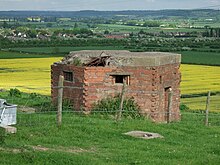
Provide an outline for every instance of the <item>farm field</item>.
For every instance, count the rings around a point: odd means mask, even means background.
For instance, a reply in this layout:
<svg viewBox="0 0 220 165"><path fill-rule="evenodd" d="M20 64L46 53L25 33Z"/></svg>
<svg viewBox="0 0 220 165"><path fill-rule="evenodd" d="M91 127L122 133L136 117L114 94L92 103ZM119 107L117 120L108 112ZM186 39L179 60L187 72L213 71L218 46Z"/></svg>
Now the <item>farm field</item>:
<svg viewBox="0 0 220 165"><path fill-rule="evenodd" d="M17 88L23 92L32 93L37 93L45 95L50 95L50 65L54 62L58 61L63 57L54 57L50 58L31 58L9 59L0 59L0 79L2 80L0 83L0 88L8 89L13 88ZM216 92L220 90L220 81L219 83L220 76L219 71L220 73L220 67L216 66L192 65L182 64L181 67L182 78L181 87L181 91L182 95L199 94L203 94L210 90L213 92ZM189 107L193 109L200 109L205 110L205 101L206 97L197 97L195 98L187 98L181 99L181 102L185 104ZM219 106L220 98L216 96L214 100L211 105L211 111L218 111L220 110Z"/></svg>
<svg viewBox="0 0 220 165"><path fill-rule="evenodd" d="M182 78L181 87L181 93L184 94L195 94L206 93L210 90L214 92L215 91L219 91L220 89L220 84L219 79L220 81L220 76L219 71L220 73L220 67L216 66L195 65L182 64L181 67Z"/></svg>
<svg viewBox="0 0 220 165"><path fill-rule="evenodd" d="M199 52L195 51L183 51L181 52L177 52L181 54L182 54L182 63L187 64L194 64L211 65L220 65L220 53L212 52L203 52L197 51Z"/></svg>
<svg viewBox="0 0 220 165"><path fill-rule="evenodd" d="M58 61L62 58L60 57L56 57L52 58L33 58L11 59L0 59L0 88L7 89L13 88L17 88L22 91L24 92L33 93L39 93L45 95L49 95L50 93L50 66L53 62Z"/></svg>
<svg viewBox="0 0 220 165"><path fill-rule="evenodd" d="M47 95L50 94L50 65L54 62L59 61L62 57L55 57L51 58L38 58L16 59L1 59L0 62L1 63L0 68L1 68L0 73L0 79L3 80L0 84L0 87L8 89L15 87L20 89L25 92L34 92ZM182 76L181 89L181 94L196 94L205 93L210 90L214 92L220 90L220 81L219 83L220 76L219 71L220 73L220 67L216 66L189 65L182 64L181 67Z"/></svg>
<svg viewBox="0 0 220 165"><path fill-rule="evenodd" d="M26 52L24 53L20 53L18 52L20 51L16 52L0 51L0 59L12 59L27 58L46 58L55 57L59 57L62 55L52 54L54 55L46 54L40 54L31 52L31 53ZM38 48L39 50L41 49L39 48ZM0 66L1 68L1 63Z"/></svg>
<svg viewBox="0 0 220 165"><path fill-rule="evenodd" d="M41 58L7 59L0 59L1 64L0 67L1 68L0 73L0 78L4 81L0 83L1 87L7 87L7 89L11 87L16 87L26 89L25 91L29 90L33 88L50 88L50 66L54 61L58 61L63 57L55 57L51 58ZM189 65L183 64L181 66L182 79L181 86L181 94L194 94L205 93L210 90L213 91L220 91L220 82L218 81L220 78L220 67L216 66ZM48 90L42 93L46 94L50 94ZM39 90L38 92L42 94Z"/></svg>
<svg viewBox="0 0 220 165"><path fill-rule="evenodd" d="M145 31L150 33L155 32L162 32L160 31L167 32L190 32L201 31L205 31L202 29L198 29L182 28L170 28L154 27L149 27L133 26L124 25L114 24L98 24L96 29L93 30L98 32L103 31L107 29L110 31L115 32L125 32L129 33L132 32L136 32L136 33L140 31L141 29Z"/></svg>
<svg viewBox="0 0 220 165"><path fill-rule="evenodd" d="M42 53L47 55L52 53L55 54L53 53L60 54L69 53L70 51L87 50L119 50L123 49L123 47L107 46L99 46L93 47L95 46L78 47L66 46L68 47L38 47L22 48L10 48L10 50L18 52L31 53L38 53L42 54Z"/></svg>
<svg viewBox="0 0 220 165"><path fill-rule="evenodd" d="M188 106L190 109L195 110L205 110L206 108L206 103L207 97L203 96L203 97L185 98L181 98L181 103L182 103ZM210 101L210 106L209 110L213 112L220 112L220 95L214 95L216 96L211 96Z"/></svg>
<svg viewBox="0 0 220 165"><path fill-rule="evenodd" d="M15 48L5 49L5 51L0 51L0 59L17 58L32 58L45 57L49 57L64 56L64 54L68 54L70 51L89 50L122 50L126 49L122 46L95 46L97 47L92 46L80 47L65 46L61 47L62 46L58 47L40 47L20 48L21 47ZM186 51L176 52L181 54L182 56L182 63L185 64L211 65L216 66L220 65L220 53L218 52L205 52L201 51ZM220 51L219 49L216 49L216 51ZM24 53L19 53L22 52Z"/></svg>
<svg viewBox="0 0 220 165"><path fill-rule="evenodd" d="M95 30L94 28L94 31L97 32L103 31L108 29L109 31L116 32L121 32L119 33L123 32L125 33L128 32L126 33L134 32L138 32L142 29L146 29L145 27L133 26L122 25L112 24L98 24L98 26Z"/></svg>

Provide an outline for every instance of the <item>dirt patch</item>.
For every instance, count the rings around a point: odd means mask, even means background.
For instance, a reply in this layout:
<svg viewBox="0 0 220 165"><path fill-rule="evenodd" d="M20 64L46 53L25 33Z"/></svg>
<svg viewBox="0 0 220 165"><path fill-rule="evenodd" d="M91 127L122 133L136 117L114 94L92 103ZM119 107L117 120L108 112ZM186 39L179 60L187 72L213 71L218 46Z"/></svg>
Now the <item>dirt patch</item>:
<svg viewBox="0 0 220 165"><path fill-rule="evenodd" d="M26 151L28 150L22 149L8 148L6 148L0 147L0 151L8 152L12 153L16 153L14 154L19 153Z"/></svg>
<svg viewBox="0 0 220 165"><path fill-rule="evenodd" d="M74 148L59 147L55 148L50 148L39 145L35 146L25 146L31 150L25 149L7 148L0 147L0 151L8 152L12 153L16 153L29 152L33 149L35 151L47 152L48 151L58 152L71 153L86 153L84 152L90 153L95 152L95 149L94 148L88 149L76 148L72 147Z"/></svg>
<svg viewBox="0 0 220 165"><path fill-rule="evenodd" d="M95 152L94 148L88 149L90 150L79 148L73 148L75 147L71 148L61 147L61 146L56 148L52 148L44 147L39 145L37 146L29 146L32 147L34 150L39 151L54 151L59 152L74 153L78 153L91 152Z"/></svg>
<svg viewBox="0 0 220 165"><path fill-rule="evenodd" d="M19 106L18 108L18 112L32 113L35 113L36 111L36 109L31 107L23 106Z"/></svg>

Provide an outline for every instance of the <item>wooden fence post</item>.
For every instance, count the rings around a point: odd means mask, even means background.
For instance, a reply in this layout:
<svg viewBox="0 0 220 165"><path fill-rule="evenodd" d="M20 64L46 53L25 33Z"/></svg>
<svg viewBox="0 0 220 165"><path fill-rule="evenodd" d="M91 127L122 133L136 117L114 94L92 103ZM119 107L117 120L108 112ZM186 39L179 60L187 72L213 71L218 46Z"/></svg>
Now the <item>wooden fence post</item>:
<svg viewBox="0 0 220 165"><path fill-rule="evenodd" d="M62 107L63 93L63 87L64 77L60 75L59 77L58 88L58 98L57 113L57 126L60 127L61 127L62 121Z"/></svg>
<svg viewBox="0 0 220 165"><path fill-rule="evenodd" d="M117 112L116 119L117 121L121 120L122 112L123 108L124 96L125 92L126 82L127 81L123 80L123 85L121 94L120 101L119 111Z"/></svg>
<svg viewBox="0 0 220 165"><path fill-rule="evenodd" d="M172 108L172 103L173 93L172 88L169 88L168 95L168 110L167 119L167 123L170 123L171 122Z"/></svg>
<svg viewBox="0 0 220 165"><path fill-rule="evenodd" d="M205 117L205 125L208 126L209 116L210 100L211 92L210 90L208 93L208 94L206 102L206 106Z"/></svg>

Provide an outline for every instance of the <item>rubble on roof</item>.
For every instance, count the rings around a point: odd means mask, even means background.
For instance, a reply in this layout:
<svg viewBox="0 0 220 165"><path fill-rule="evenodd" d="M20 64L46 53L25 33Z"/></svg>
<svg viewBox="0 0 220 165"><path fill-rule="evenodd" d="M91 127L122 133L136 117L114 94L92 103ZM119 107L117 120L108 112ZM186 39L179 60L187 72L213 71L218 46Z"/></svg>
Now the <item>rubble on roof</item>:
<svg viewBox="0 0 220 165"><path fill-rule="evenodd" d="M80 63L81 66L85 66L89 67L96 66L104 66L102 67L109 66L122 66L122 65L126 59L127 58L120 58L112 57L112 56L107 54L103 51L100 55L96 57L94 56L86 55L88 56L82 56L76 53L77 54L73 54L71 53L65 57L59 62L57 63L63 64L67 64L76 65Z"/></svg>
<svg viewBox="0 0 220 165"><path fill-rule="evenodd" d="M65 57L59 62L53 63L56 64L68 64L77 66L96 67L100 66L105 67L113 67L132 66L141 66L150 67L164 65L169 64L180 63L181 61L181 55L179 54L170 53L158 52L131 52L124 50L93 50L85 50L81 51L70 52L70 54Z"/></svg>
<svg viewBox="0 0 220 165"><path fill-rule="evenodd" d="M99 57L93 57L92 56L91 61L90 61L87 63L83 65L89 67L94 66L105 66L109 64L108 59L112 56L103 56Z"/></svg>

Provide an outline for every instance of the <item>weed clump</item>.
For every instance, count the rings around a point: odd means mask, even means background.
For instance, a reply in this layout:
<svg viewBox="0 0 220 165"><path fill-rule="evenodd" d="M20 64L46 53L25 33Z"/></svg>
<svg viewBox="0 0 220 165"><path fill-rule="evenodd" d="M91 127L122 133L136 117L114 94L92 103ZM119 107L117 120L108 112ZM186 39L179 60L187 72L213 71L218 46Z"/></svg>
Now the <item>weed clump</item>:
<svg viewBox="0 0 220 165"><path fill-rule="evenodd" d="M180 106L180 110L183 111L189 111L191 109L186 105L181 103Z"/></svg>
<svg viewBox="0 0 220 165"><path fill-rule="evenodd" d="M9 92L9 96L14 97L21 97L21 91L19 89L15 88L14 89L10 89Z"/></svg>
<svg viewBox="0 0 220 165"><path fill-rule="evenodd" d="M94 104L93 108L92 109L92 114L97 114L109 116L107 115L116 115L116 114L119 110L120 103L121 101L120 96L115 96L117 97L111 97L104 99L101 100ZM129 99L125 99L123 103L122 114L123 117L137 118L141 116L140 115L139 113L140 109L136 102L135 102L133 98L127 98Z"/></svg>

